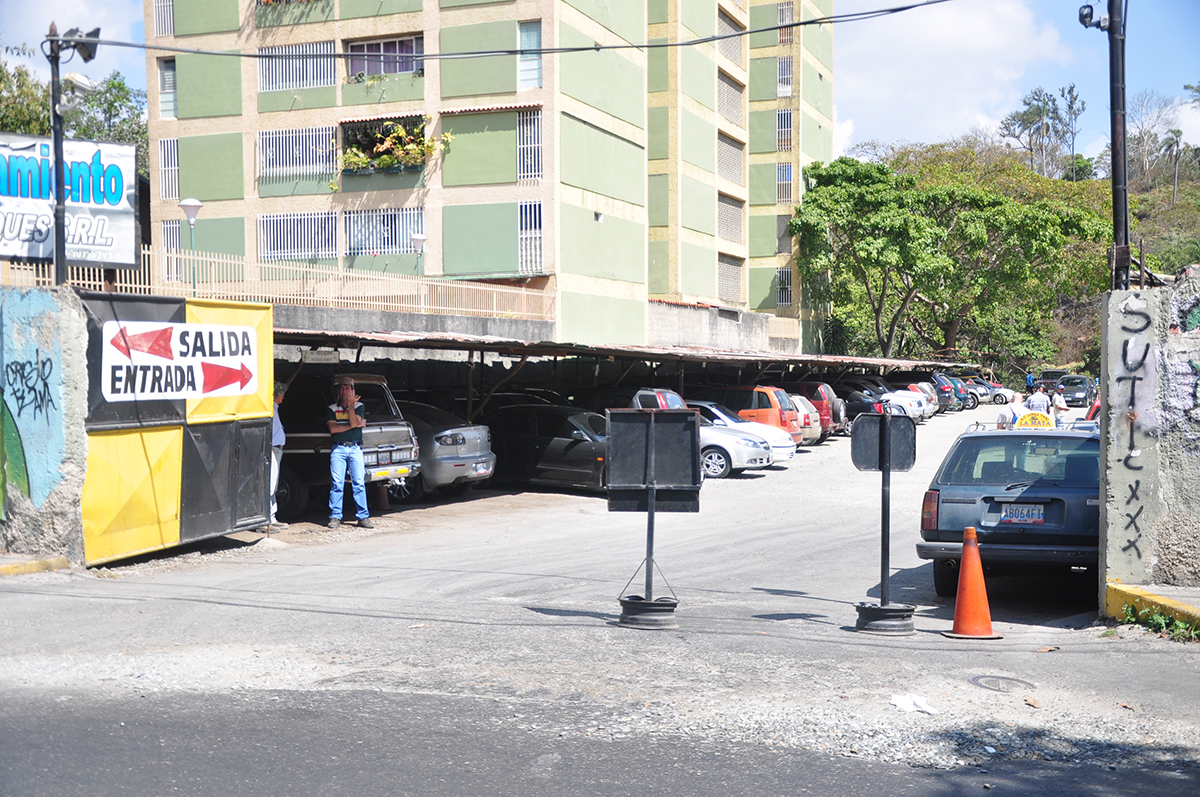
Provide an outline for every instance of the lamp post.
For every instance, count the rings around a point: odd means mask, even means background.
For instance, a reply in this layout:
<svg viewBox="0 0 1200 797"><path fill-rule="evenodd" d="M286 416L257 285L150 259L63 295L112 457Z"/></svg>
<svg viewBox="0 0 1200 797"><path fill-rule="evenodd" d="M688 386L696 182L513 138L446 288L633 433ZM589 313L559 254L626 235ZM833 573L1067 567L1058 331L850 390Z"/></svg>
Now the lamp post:
<svg viewBox="0 0 1200 797"><path fill-rule="evenodd" d="M194 230L196 218L203 205L200 200L193 198L187 198L179 201L179 206L183 211L188 221L190 230L191 252L191 264L193 295L195 299L197 290L196 281L195 244Z"/></svg>
<svg viewBox="0 0 1200 797"><path fill-rule="evenodd" d="M423 251L427 240L427 236L420 232L414 232L410 234L410 239L418 255L417 266L417 276L423 276Z"/></svg>

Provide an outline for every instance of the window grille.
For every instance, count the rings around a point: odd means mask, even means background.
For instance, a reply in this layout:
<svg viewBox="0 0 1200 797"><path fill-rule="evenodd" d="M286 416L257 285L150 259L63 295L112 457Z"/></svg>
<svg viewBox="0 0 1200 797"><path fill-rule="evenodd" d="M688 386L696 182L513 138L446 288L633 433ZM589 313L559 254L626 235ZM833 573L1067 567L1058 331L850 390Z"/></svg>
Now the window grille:
<svg viewBox="0 0 1200 797"><path fill-rule="evenodd" d="M169 118L177 117L176 76L176 60L172 58L158 61L160 106L160 117Z"/></svg>
<svg viewBox="0 0 1200 797"><path fill-rule="evenodd" d="M533 181L542 179L542 112L539 110L519 111L517 117L517 177L518 181Z"/></svg>
<svg viewBox="0 0 1200 797"><path fill-rule="evenodd" d="M290 214L264 215L257 218L258 237L257 246L259 260L287 260L332 259L337 257L338 250L337 231L337 211Z"/></svg>
<svg viewBox="0 0 1200 797"><path fill-rule="evenodd" d="M423 35L347 44L347 51L351 56L348 62L348 75L353 76L361 75L365 76L409 73L423 70Z"/></svg>
<svg viewBox="0 0 1200 797"><path fill-rule="evenodd" d="M778 24L782 25L791 24L794 20L794 6L792 2L778 4ZM793 34L794 28L780 28L778 40L779 44L791 44L793 41Z"/></svg>
<svg viewBox="0 0 1200 797"><path fill-rule="evenodd" d="M181 225L181 220L165 220L161 222L161 245L164 250L170 252L176 252L180 251ZM163 258L163 281L180 281L182 272L181 258L173 255Z"/></svg>
<svg viewBox="0 0 1200 797"><path fill-rule="evenodd" d="M782 152L791 151L793 147L792 138L792 109L779 109L777 112L777 150Z"/></svg>
<svg viewBox="0 0 1200 797"><path fill-rule="evenodd" d="M739 66L743 65L742 51L743 47L743 37L737 36L718 40L718 51L729 60ZM727 35L737 33L745 30L742 26L722 11L718 10L717 29L718 35Z"/></svg>
<svg viewBox="0 0 1200 797"><path fill-rule="evenodd" d="M786 56L777 58L777 97L783 98L792 96L792 91L793 73L792 68L793 60L791 56Z"/></svg>
<svg viewBox="0 0 1200 797"><path fill-rule="evenodd" d="M368 255L388 255L413 253L417 251L412 241L412 234L424 234L423 207L410 208L388 208L343 212L346 247L345 254L349 256Z"/></svg>
<svg viewBox="0 0 1200 797"><path fill-rule="evenodd" d="M323 41L292 45L258 48L258 54L265 57L258 59L258 88L259 92L300 89L335 85L335 59L331 57L334 53L334 41Z"/></svg>
<svg viewBox="0 0 1200 797"><path fill-rule="evenodd" d="M519 273L524 274L539 274L544 272L542 222L542 203L538 201L519 203Z"/></svg>
<svg viewBox="0 0 1200 797"><path fill-rule="evenodd" d="M524 51L535 51L523 53L519 56L518 77L518 85L520 89L537 88L542 86L542 60L540 52L541 44L541 20L519 23L519 41L520 49Z"/></svg>
<svg viewBox="0 0 1200 797"><path fill-rule="evenodd" d="M792 182L793 165L790 163L777 163L777 204L788 204L792 202L792 192L793 180Z"/></svg>
<svg viewBox="0 0 1200 797"><path fill-rule="evenodd" d="M179 200L179 173L178 150L178 138L159 139L159 171L158 175L159 189L159 196L161 200Z"/></svg>
<svg viewBox="0 0 1200 797"><path fill-rule="evenodd" d="M327 175L336 171L336 161L333 143L335 128L330 126L299 129L259 131L257 135L257 176L262 177L286 177L306 175Z"/></svg>
<svg viewBox="0 0 1200 797"><path fill-rule="evenodd" d="M792 268L789 266L777 268L777 307L788 307L792 306L793 299L792 294Z"/></svg>
<svg viewBox="0 0 1200 797"><path fill-rule="evenodd" d="M741 126L743 122L743 104L744 86L723 72L718 71L718 111L724 118L734 124Z"/></svg>
<svg viewBox="0 0 1200 797"><path fill-rule="evenodd" d="M743 171L744 149L744 144L719 132L717 144L717 159L718 175L723 178L739 185L744 185Z"/></svg>
<svg viewBox="0 0 1200 797"><path fill-rule="evenodd" d="M174 36L173 4L174 0L154 0L154 17L155 37Z"/></svg>
<svg viewBox="0 0 1200 797"><path fill-rule="evenodd" d="M743 260L727 254L718 254L718 296L722 302L742 302L742 272Z"/></svg>
<svg viewBox="0 0 1200 797"><path fill-rule="evenodd" d="M739 200L723 194L718 194L718 234L720 238L740 244L743 240L743 214L744 204Z"/></svg>

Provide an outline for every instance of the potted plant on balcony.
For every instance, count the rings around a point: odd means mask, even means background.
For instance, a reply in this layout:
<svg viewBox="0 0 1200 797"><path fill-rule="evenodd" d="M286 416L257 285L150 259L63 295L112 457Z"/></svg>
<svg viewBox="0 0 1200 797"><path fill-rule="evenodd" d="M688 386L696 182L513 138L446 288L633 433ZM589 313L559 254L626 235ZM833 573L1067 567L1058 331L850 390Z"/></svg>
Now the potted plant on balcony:
<svg viewBox="0 0 1200 797"><path fill-rule="evenodd" d="M416 124L408 128L397 122L386 122L381 129L384 135L375 146L373 151L381 160L385 157L389 158L389 165L399 164L404 170L417 171L423 169L426 161L438 151L440 142L442 149L452 140L451 134L443 134L436 139L425 137L425 128L430 118L425 117Z"/></svg>
<svg viewBox="0 0 1200 797"><path fill-rule="evenodd" d="M364 152L356 146L349 146L342 153L342 174L367 175L374 173L376 162Z"/></svg>

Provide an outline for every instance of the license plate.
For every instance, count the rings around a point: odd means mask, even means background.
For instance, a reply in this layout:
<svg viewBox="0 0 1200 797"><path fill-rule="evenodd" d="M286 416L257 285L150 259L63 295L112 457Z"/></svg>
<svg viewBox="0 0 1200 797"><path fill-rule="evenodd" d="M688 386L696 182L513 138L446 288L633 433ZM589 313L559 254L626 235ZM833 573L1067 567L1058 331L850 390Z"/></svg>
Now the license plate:
<svg viewBox="0 0 1200 797"><path fill-rule="evenodd" d="M486 462L477 462L472 465L472 475L487 475L490 471L490 465Z"/></svg>
<svg viewBox="0 0 1200 797"><path fill-rule="evenodd" d="M1005 504L1002 511L1001 523L1038 524L1044 523L1044 506L1039 504Z"/></svg>

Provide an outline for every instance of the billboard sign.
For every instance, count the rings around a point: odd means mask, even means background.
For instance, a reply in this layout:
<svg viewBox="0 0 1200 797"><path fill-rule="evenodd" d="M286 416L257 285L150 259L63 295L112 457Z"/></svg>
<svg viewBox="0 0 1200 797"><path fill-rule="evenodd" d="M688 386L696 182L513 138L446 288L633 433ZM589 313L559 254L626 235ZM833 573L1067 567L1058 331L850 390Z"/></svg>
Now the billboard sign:
<svg viewBox="0 0 1200 797"><path fill-rule="evenodd" d="M64 145L67 261L73 265L129 267L138 265L136 242L136 149L134 145L65 140ZM54 206L52 142L50 138L0 133L0 259L54 260Z"/></svg>

